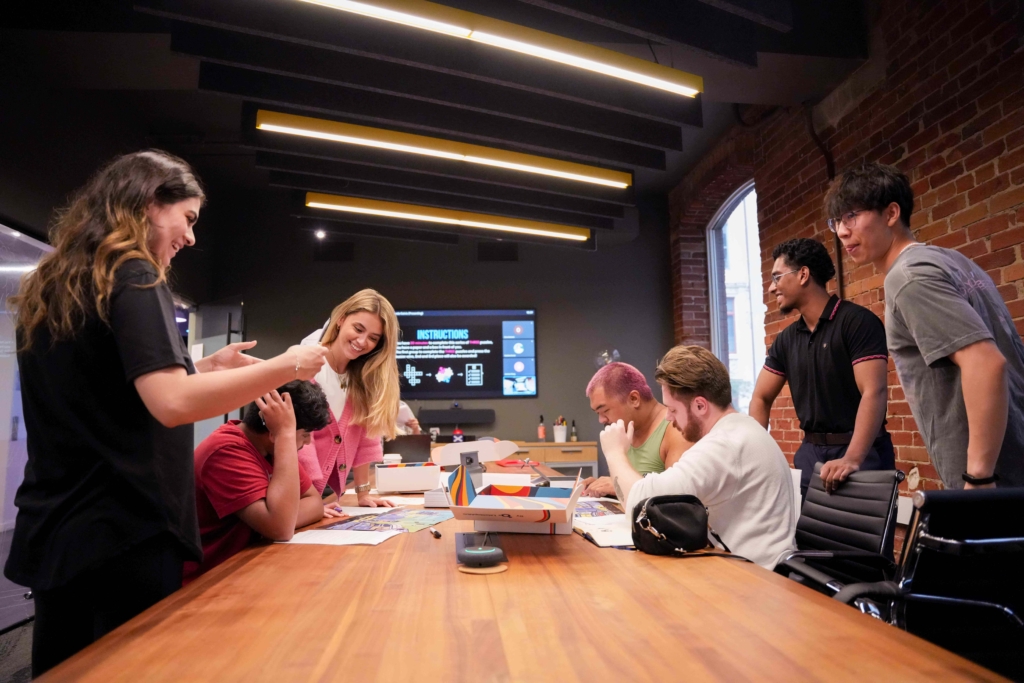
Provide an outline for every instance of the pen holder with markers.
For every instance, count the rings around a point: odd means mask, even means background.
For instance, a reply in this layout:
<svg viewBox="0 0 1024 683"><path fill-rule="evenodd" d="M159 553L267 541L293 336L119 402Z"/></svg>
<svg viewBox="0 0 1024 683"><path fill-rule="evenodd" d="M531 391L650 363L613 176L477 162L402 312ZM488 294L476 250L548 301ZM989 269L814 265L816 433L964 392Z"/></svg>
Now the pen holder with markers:
<svg viewBox="0 0 1024 683"><path fill-rule="evenodd" d="M553 426L554 442L561 443L565 443L567 440L567 425L557 425L557 424Z"/></svg>

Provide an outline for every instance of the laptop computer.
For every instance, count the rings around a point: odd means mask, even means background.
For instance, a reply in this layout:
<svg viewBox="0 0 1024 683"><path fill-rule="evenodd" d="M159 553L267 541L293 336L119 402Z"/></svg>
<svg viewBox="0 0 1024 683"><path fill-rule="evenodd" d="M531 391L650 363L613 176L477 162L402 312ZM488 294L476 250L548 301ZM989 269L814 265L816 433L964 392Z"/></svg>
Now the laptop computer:
<svg viewBox="0 0 1024 683"><path fill-rule="evenodd" d="M402 455L402 461L406 463L417 462L427 462L430 458L431 443L429 435L424 434L418 435L399 435L393 440L384 440L383 451L386 454L396 453Z"/></svg>

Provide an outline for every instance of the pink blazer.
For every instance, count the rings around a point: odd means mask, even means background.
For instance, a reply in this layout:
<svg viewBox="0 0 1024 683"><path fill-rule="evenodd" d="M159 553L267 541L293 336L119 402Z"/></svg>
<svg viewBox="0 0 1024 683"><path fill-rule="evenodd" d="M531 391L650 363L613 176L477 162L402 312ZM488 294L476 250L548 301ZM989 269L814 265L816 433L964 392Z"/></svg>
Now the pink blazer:
<svg viewBox="0 0 1024 683"><path fill-rule="evenodd" d="M345 480L349 471L353 468L366 463L383 461L383 449L381 439L367 437L364 427L351 424L353 409L351 401L347 400L340 420L331 412L331 421L325 428L313 433L312 442L298 452L299 461L311 479L318 492L322 494L327 484L340 496L345 492Z"/></svg>

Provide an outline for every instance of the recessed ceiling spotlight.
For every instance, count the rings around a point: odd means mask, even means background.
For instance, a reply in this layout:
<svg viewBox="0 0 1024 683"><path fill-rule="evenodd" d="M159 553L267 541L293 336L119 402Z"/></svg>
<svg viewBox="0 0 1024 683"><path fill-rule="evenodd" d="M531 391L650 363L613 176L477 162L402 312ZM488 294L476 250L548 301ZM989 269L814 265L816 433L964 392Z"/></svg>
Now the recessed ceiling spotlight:
<svg viewBox="0 0 1024 683"><path fill-rule="evenodd" d="M323 230L317 230L315 233L316 238L322 240L326 238L326 232Z"/></svg>

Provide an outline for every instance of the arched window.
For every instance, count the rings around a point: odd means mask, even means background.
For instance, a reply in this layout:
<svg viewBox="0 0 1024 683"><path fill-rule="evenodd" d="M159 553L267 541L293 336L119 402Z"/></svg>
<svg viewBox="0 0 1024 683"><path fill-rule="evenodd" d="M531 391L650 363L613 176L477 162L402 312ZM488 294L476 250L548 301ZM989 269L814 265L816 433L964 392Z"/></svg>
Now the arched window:
<svg viewBox="0 0 1024 683"><path fill-rule="evenodd" d="M766 311L761 269L761 257L754 186L752 181L739 188L725 203L708 226L708 254L711 309L711 329L712 351L729 368L732 384L734 408L747 413L756 379L765 358L765 319Z"/></svg>

